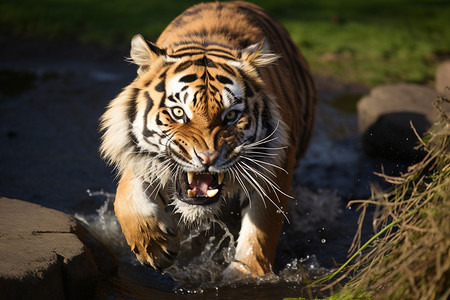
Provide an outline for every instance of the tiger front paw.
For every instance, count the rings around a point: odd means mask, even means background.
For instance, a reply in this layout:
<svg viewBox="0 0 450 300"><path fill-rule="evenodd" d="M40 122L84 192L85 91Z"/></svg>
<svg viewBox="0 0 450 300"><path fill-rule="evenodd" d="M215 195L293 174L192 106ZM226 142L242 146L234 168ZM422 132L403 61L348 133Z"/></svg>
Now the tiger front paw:
<svg viewBox="0 0 450 300"><path fill-rule="evenodd" d="M169 226L156 218L134 218L129 222L121 222L122 230L128 243L138 259L143 265L150 266L160 272L169 267L174 263L177 258L180 246L178 235L175 229L175 226Z"/></svg>

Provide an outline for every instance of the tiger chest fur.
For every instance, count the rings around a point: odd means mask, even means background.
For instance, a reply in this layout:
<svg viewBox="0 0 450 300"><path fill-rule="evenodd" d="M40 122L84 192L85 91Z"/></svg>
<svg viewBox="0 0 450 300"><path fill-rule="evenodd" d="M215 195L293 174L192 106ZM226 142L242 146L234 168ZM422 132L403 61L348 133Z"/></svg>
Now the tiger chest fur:
<svg viewBox="0 0 450 300"><path fill-rule="evenodd" d="M241 227L236 247L235 261L224 270L227 276L243 275L260 276L271 272L279 236L284 216L276 211L286 207L294 170L310 139L315 111L316 93L308 66L284 28L261 8L245 2L199 4L185 11L166 28L155 44L147 42L139 34L132 39L130 58L138 67L138 77L110 103L101 119L102 141L100 150L104 158L118 169L120 176L115 202L115 212L127 241L140 262L161 271L174 263L179 251L178 225L194 226L218 218L223 207L233 201L239 201L241 209Z"/></svg>

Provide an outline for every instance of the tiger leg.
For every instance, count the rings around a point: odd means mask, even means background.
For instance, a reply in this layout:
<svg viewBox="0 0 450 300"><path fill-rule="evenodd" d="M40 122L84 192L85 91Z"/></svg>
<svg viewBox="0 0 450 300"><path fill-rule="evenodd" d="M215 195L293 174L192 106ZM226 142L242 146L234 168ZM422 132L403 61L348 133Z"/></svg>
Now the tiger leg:
<svg viewBox="0 0 450 300"><path fill-rule="evenodd" d="M235 258L237 262L232 262L227 268L224 273L225 279L234 279L247 276L258 277L273 274L272 268L275 258L277 246L284 219L284 216L275 205L267 199L261 200L260 196L255 198L246 209L242 211L242 219L241 228L237 242ZM273 192L267 194L279 208L285 209L289 198L278 193L278 198ZM281 190L287 194L289 193L292 176L283 176L283 181L278 183Z"/></svg>
<svg viewBox="0 0 450 300"><path fill-rule="evenodd" d="M141 179L133 178L133 172L128 168L123 174L119 183L117 190L116 198L114 203L115 213L121 226L124 235L129 245L139 261L143 264L152 267L161 272L164 269L172 265L177 257L179 249L179 241L175 224L168 214L164 211L164 206L161 199L150 199L146 194Z"/></svg>

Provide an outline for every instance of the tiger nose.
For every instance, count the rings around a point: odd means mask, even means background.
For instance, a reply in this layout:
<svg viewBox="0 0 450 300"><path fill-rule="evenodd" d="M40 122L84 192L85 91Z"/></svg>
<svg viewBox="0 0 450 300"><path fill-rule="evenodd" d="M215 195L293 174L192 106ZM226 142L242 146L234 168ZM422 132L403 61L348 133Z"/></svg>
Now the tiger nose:
<svg viewBox="0 0 450 300"><path fill-rule="evenodd" d="M210 165L216 160L219 155L219 153L220 152L216 151L212 153L210 153L198 152L197 154L199 158L200 158L203 165Z"/></svg>

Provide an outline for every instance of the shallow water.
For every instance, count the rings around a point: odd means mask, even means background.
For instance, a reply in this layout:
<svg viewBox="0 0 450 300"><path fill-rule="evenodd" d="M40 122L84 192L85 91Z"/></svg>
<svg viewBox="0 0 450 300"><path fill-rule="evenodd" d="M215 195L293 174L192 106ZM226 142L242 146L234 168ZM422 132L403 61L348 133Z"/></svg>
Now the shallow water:
<svg viewBox="0 0 450 300"><path fill-rule="evenodd" d="M234 260L234 237L222 221L215 221L207 226L193 231L182 237L180 254L180 258L175 265L169 268L161 275L154 270L143 266L138 262L126 243L113 210L114 195L103 191L89 192L90 196L104 199L103 205L93 214L84 215L80 214L74 214L91 232L112 250L119 262L119 278L110 292L110 297L117 292L116 297L146 298L151 299L156 291L159 295L174 296L192 295L190 298L196 299L195 294L199 297L212 296L226 299L235 297L238 288L240 299L251 298L258 294L258 299L278 299L282 297L297 297L306 279L311 280L328 273L330 269L321 267L315 255L307 256L303 258L294 258L274 275L266 278L249 279L238 282L229 282L222 280L222 272L228 263ZM204 248L198 254L197 245L204 243ZM294 206L291 216L296 214ZM302 231L309 230L304 227L300 227ZM324 238L321 243L326 243Z"/></svg>

